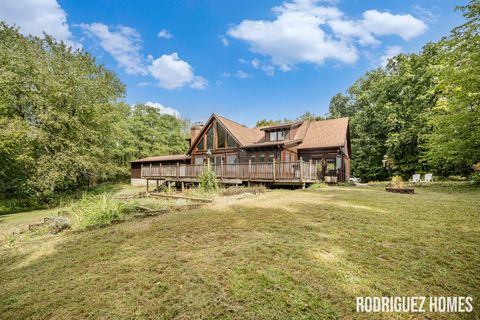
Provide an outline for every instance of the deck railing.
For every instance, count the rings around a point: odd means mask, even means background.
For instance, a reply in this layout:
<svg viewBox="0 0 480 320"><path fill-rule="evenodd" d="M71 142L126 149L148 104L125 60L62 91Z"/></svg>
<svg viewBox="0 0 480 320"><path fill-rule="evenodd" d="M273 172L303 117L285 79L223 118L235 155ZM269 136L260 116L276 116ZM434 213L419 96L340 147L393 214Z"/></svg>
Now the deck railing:
<svg viewBox="0 0 480 320"><path fill-rule="evenodd" d="M231 164L222 163L218 164L211 164L210 167L219 179L261 180L274 181L288 180L291 181L311 181L316 180L316 166L311 162L300 161L280 162L275 161L271 162L253 163L252 162ZM178 164L176 165L142 166L141 173L142 178L195 178L207 168L207 165L192 165Z"/></svg>

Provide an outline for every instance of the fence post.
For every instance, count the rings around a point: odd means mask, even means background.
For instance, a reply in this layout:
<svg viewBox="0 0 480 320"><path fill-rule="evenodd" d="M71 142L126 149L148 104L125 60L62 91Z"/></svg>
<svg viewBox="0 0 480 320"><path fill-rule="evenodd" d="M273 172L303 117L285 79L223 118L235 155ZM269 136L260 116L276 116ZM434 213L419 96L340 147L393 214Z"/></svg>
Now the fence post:
<svg viewBox="0 0 480 320"><path fill-rule="evenodd" d="M301 156L299 160L300 176L300 181L304 180L303 179L303 159Z"/></svg>
<svg viewBox="0 0 480 320"><path fill-rule="evenodd" d="M275 168L275 157L272 162L273 176L273 181L275 182L276 175Z"/></svg>
<svg viewBox="0 0 480 320"><path fill-rule="evenodd" d="M249 158L248 167L248 177L250 181L251 179L251 161Z"/></svg>
<svg viewBox="0 0 480 320"><path fill-rule="evenodd" d="M177 170L176 171L177 175L176 173L178 179L180 174L180 169L179 162L177 162Z"/></svg>
<svg viewBox="0 0 480 320"><path fill-rule="evenodd" d="M149 176L153 175L152 174L152 165L150 162L149 169Z"/></svg>
<svg viewBox="0 0 480 320"><path fill-rule="evenodd" d="M141 165L141 178L144 176L143 163Z"/></svg>

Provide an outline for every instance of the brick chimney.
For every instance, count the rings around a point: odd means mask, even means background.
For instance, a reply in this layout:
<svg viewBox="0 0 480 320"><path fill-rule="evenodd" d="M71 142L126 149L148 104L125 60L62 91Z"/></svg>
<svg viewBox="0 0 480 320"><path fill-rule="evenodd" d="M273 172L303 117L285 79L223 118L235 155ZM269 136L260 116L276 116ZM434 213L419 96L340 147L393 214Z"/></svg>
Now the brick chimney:
<svg viewBox="0 0 480 320"><path fill-rule="evenodd" d="M203 123L194 123L191 127L190 145L192 145L202 129L203 129Z"/></svg>

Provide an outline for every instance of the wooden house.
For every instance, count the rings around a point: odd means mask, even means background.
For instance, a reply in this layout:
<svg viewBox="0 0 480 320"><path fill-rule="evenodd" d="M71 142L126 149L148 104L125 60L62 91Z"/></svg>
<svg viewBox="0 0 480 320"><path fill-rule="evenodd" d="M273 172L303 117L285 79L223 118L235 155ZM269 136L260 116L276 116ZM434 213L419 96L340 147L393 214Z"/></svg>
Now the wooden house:
<svg viewBox="0 0 480 320"><path fill-rule="evenodd" d="M351 150L348 118L344 118L316 121L300 121L291 123L255 128L249 128L217 114L213 114L204 125L196 124L191 127L190 146L186 154L178 155L155 156L137 160L131 162L131 184L146 184L151 180L155 180L157 184L166 182L187 183L196 183L198 174L208 167L212 169L221 183L246 184L254 183L303 185L323 180L334 182L348 181L350 174L350 166Z"/></svg>

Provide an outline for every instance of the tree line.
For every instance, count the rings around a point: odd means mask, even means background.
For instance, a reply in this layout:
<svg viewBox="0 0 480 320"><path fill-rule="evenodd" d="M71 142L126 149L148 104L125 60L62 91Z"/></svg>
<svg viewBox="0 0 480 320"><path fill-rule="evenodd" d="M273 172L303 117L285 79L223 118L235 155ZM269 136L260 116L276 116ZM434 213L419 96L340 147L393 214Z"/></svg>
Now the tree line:
<svg viewBox="0 0 480 320"><path fill-rule="evenodd" d="M132 107L123 102L125 87L114 73L97 64L94 58L84 50L74 50L45 34L43 38L22 36L16 28L0 22L0 195L33 198L41 202L48 202L56 193L68 191L94 183L123 179L129 176L129 161L140 157L184 152L187 148L186 135L189 121L160 113L156 108L141 104Z"/></svg>
<svg viewBox="0 0 480 320"><path fill-rule="evenodd" d="M382 180L388 178L389 173L406 177L414 173L431 172L439 176L461 175L466 176L473 172L473 166L480 161L480 1L476 0L456 8L463 12L466 22L452 30L449 36L443 38L439 41L425 45L419 54L400 54L392 58L387 65L368 72L361 77L344 93L338 93L331 100L329 108L329 117L350 117L350 124L352 143L352 174L367 180Z"/></svg>

